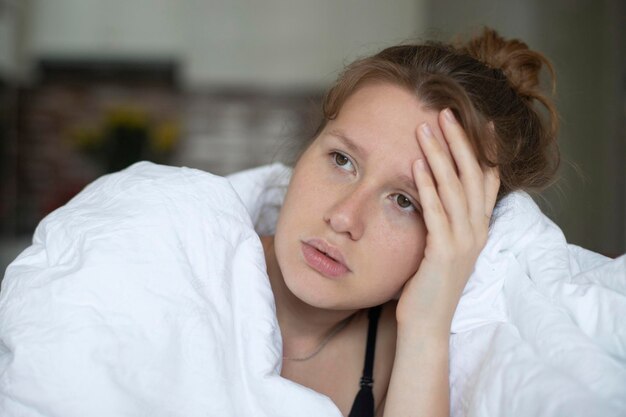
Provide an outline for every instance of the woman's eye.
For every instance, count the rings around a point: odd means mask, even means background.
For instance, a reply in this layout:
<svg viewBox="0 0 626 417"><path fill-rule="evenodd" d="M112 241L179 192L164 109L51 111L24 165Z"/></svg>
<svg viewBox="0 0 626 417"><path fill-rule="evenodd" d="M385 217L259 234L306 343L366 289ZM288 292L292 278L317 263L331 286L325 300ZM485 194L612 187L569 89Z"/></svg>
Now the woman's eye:
<svg viewBox="0 0 626 417"><path fill-rule="evenodd" d="M343 166L349 163L349 159L346 156L336 152L334 154L336 164L342 166Z"/></svg>
<svg viewBox="0 0 626 417"><path fill-rule="evenodd" d="M415 207L408 197L402 194L396 194L395 200L398 205L399 206L404 209L411 208L411 209L415 209Z"/></svg>
<svg viewBox="0 0 626 417"><path fill-rule="evenodd" d="M338 166L343 168L341 169L351 170L353 169L352 164L352 163L349 158L345 155L341 153L337 152L333 152L331 153L334 163Z"/></svg>

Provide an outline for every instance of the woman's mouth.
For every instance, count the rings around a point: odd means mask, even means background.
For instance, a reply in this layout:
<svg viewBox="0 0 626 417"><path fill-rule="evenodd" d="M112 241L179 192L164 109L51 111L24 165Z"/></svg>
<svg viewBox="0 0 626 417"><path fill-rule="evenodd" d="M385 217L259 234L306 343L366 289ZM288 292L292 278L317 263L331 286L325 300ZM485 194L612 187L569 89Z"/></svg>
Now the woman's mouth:
<svg viewBox="0 0 626 417"><path fill-rule="evenodd" d="M324 246L318 243L320 242L311 241L308 243L302 242L302 254L307 265L321 274L329 278L338 278L350 272L350 270L340 259L336 259L329 254L316 247ZM342 256L336 252L335 256L340 257Z"/></svg>

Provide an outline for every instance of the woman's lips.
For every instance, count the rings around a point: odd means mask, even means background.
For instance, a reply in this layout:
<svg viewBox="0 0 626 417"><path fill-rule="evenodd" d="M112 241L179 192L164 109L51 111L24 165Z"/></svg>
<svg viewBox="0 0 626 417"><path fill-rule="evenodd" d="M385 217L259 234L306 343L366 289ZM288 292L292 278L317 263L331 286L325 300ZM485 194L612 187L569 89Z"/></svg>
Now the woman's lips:
<svg viewBox="0 0 626 417"><path fill-rule="evenodd" d="M302 242L302 251L305 261L309 266L323 275L330 278L338 278L346 274L350 271L348 267L342 263L328 256L310 244Z"/></svg>

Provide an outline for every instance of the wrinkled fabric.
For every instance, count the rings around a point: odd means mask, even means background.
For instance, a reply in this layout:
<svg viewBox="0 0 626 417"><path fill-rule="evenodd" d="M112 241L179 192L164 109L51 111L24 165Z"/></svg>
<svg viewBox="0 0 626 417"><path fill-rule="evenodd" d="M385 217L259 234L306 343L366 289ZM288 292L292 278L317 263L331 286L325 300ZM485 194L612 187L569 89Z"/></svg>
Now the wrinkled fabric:
<svg viewBox="0 0 626 417"><path fill-rule="evenodd" d="M33 244L8 267L0 295L0 416L14 417L209 416L341 416L337 408L327 397L280 377L281 339L271 290L266 273L262 246L245 207L227 179L196 170L139 163L124 171L97 180L66 205L44 219L35 232Z"/></svg>
<svg viewBox="0 0 626 417"><path fill-rule="evenodd" d="M144 162L96 180L66 205L46 217L37 228L31 245L7 269L0 293L0 416L341 416L330 398L281 377L282 342L259 234L272 234L291 171L277 164L242 172L225 179L193 169L161 166ZM544 216L526 193L514 193L504 199L496 210L487 245L482 252L458 306L452 325L450 367L452 412L454 416L626 416L626 327L621 318L626 316L626 256L613 260L566 243L559 228Z"/></svg>

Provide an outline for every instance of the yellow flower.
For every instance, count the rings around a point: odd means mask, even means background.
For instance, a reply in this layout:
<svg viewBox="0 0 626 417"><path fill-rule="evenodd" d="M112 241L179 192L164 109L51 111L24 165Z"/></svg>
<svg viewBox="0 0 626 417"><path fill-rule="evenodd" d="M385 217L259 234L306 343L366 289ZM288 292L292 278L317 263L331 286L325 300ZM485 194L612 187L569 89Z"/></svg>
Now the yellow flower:
<svg viewBox="0 0 626 417"><path fill-rule="evenodd" d="M143 110L135 108L131 106L121 106L110 109L107 113L105 125L111 129L117 127L140 128L147 128L148 122L146 113Z"/></svg>
<svg viewBox="0 0 626 417"><path fill-rule="evenodd" d="M154 128L150 140L151 149L155 152L164 153L172 151L178 141L180 134L180 129L178 123L170 121L161 123Z"/></svg>

